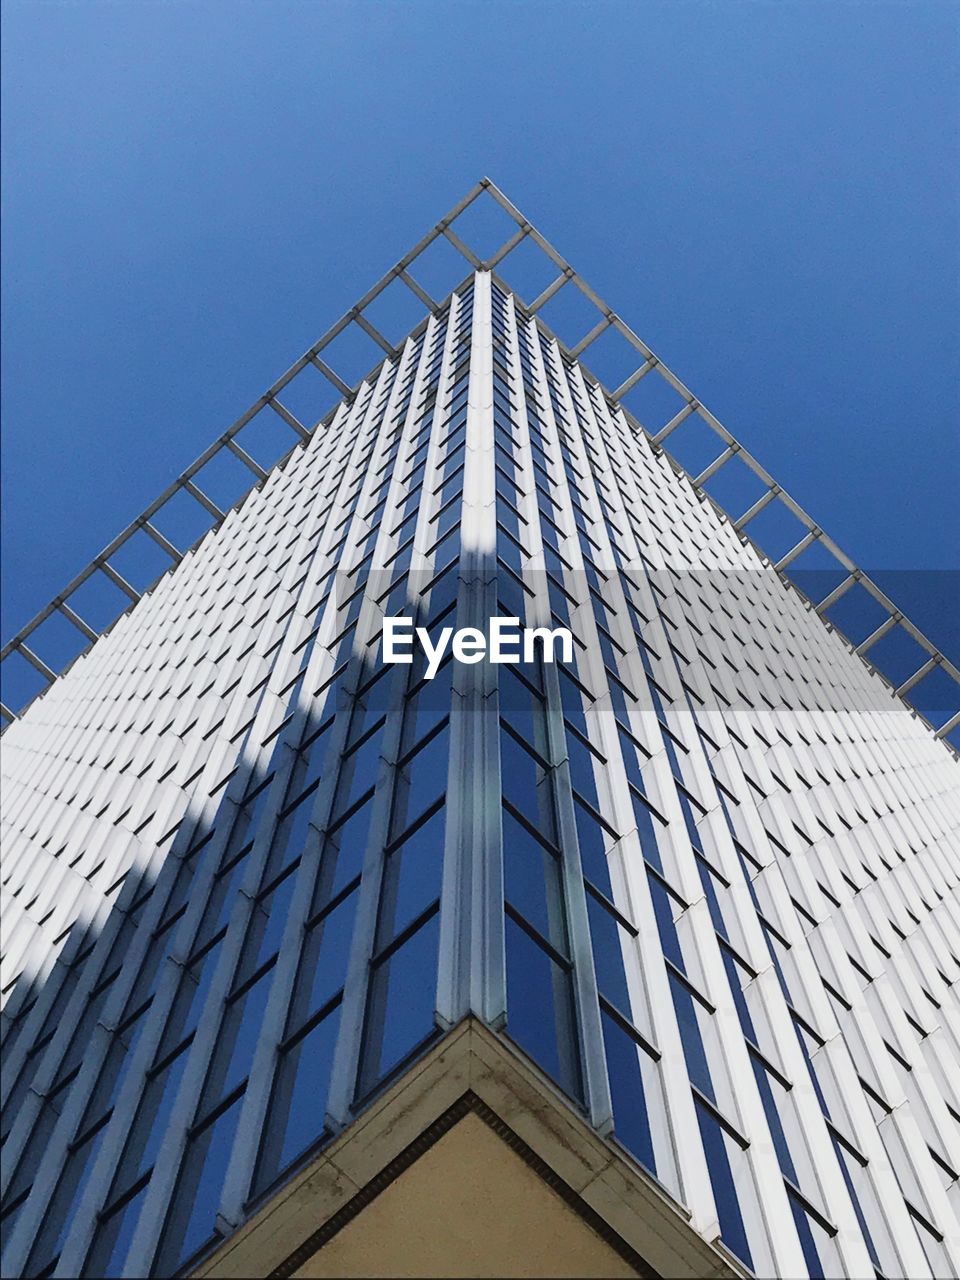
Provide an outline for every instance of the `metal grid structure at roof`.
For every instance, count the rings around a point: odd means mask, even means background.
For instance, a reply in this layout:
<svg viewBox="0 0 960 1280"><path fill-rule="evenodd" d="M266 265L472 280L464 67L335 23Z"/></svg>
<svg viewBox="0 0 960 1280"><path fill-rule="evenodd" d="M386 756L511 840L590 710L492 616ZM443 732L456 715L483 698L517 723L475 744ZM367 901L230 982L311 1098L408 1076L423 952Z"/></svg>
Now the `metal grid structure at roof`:
<svg viewBox="0 0 960 1280"><path fill-rule="evenodd" d="M327 350L346 331L360 332L390 359L397 359L398 349L370 318L369 307L396 281L424 308L424 320L442 307L410 271L435 241L446 240L473 269L504 273L507 258L525 242L533 244L557 274L523 309L537 318L570 358L582 359L608 330L618 334L641 360L613 389L603 387L604 393L682 471L666 442L694 421L720 441L720 451L691 476L694 485L731 520L742 537L750 539L749 525L769 508L795 522L796 538L782 554L767 556L761 543L754 542L767 561L791 586L809 598L789 571L812 549L825 553L839 579L822 598L809 601L828 626L840 630L827 612L856 588L869 598L881 619L864 638L849 645L932 730L954 752L948 737L960 724L960 670L819 525L598 294L492 181L484 177L405 255L333 325L47 605L0 649L0 664L16 654L31 665L48 687L143 595L111 561L134 539L150 539L170 560L167 572L198 544L180 549L156 525L169 502L185 495L210 524L204 534L221 523L226 513L203 488L204 468L229 454L251 473L252 481L234 507L265 480L269 471L332 419L333 411L311 427L303 423L280 397L309 368L320 373L337 395L350 399L358 388L334 369ZM482 198L493 201L517 227L491 256L481 256L454 228L459 218ZM571 284L596 314L596 321L581 338L555 332L542 322L541 310ZM724 511L705 487L734 460L746 467L760 487L759 495L738 515ZM659 379L679 400L680 408L660 426L638 421L621 401L644 380ZM264 465L237 439L261 414L276 415L290 431L291 448ZM57 671L28 641L55 614L75 628L80 651ZM95 574L112 585L117 594L116 616L102 629L88 623L70 600ZM915 705L918 687L937 672L947 676L956 711L933 724ZM905 677L894 677L874 652L879 644L897 636L908 639L918 652L918 665ZM30 701L16 710L0 702L0 719L7 724L24 711Z"/></svg>

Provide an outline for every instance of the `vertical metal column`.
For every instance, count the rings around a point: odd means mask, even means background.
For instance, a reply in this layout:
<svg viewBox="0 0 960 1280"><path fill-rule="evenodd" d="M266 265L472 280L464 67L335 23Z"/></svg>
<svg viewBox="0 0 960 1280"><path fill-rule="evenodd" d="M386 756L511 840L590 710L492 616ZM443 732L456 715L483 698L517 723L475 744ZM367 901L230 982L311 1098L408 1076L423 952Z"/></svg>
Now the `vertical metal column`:
<svg viewBox="0 0 960 1280"><path fill-rule="evenodd" d="M503 1025L506 1009L498 696L495 669L486 661L474 664L455 663L451 717L451 763L441 908L437 1013L442 1025L452 1026L470 1011L495 1028ZM475 275L466 440L457 627L474 627L485 633L491 616L496 612L496 525L493 410L491 293L489 273L480 271Z"/></svg>
<svg viewBox="0 0 960 1280"><path fill-rule="evenodd" d="M552 767L552 785L561 854L563 888L570 941L584 1097L591 1123L599 1132L610 1133L613 1128L613 1113L592 944L577 830L559 674L555 662L542 664L547 757ZM519 497L519 508L530 524L525 532L529 554L527 582L533 597L528 605L527 624L550 629L552 622L543 543L518 336L519 320L512 295L507 304L507 328L512 386L517 406L512 418L519 434L518 465L529 491ZM550 395L544 379L538 385L546 405ZM572 512L567 511L571 529L575 529Z"/></svg>

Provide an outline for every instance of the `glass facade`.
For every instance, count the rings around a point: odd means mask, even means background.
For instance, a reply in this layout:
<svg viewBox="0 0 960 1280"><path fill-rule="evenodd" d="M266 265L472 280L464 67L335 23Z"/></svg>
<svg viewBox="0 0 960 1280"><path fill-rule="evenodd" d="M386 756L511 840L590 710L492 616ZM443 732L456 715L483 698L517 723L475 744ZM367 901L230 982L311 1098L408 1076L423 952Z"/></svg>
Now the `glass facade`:
<svg viewBox="0 0 960 1280"><path fill-rule="evenodd" d="M603 388L490 272L476 272L306 441L8 731L3 1137L4 1275L165 1276L188 1272L454 1024L473 1013L527 1055L588 1121L691 1210L693 1225L759 1275L880 1277L956 1275L960 1258L960 1069L957 761L624 414ZM432 680L418 651L408 665L381 661L382 618L404 614L436 639L445 627L486 626L497 615L573 634L573 660L463 664L448 654Z"/></svg>

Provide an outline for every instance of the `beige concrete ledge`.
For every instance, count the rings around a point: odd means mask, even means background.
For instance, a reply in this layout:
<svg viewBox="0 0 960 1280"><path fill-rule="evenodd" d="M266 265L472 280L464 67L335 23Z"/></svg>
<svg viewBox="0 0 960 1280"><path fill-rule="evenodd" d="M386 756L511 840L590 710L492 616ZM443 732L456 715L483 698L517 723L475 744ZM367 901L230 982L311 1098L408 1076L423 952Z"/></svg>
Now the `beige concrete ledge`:
<svg viewBox="0 0 960 1280"><path fill-rule="evenodd" d="M196 1277L285 1276L593 1276L734 1277L746 1274L723 1248L701 1238L690 1226L687 1211L613 1143L601 1139L570 1103L511 1043L469 1018L444 1037L197 1268Z"/></svg>

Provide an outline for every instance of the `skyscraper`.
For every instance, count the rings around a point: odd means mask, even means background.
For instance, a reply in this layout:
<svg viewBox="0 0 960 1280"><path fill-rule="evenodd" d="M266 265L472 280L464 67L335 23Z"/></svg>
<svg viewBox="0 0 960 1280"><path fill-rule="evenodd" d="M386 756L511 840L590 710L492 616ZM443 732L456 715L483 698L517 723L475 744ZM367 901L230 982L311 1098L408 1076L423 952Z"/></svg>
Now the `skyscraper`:
<svg viewBox="0 0 960 1280"><path fill-rule="evenodd" d="M928 678L959 674L488 181L484 181L3 651L30 663L50 685L5 732L3 1270L5 1275L571 1275L952 1276L960 1269L960 1020L957 1009L960 776L950 740L959 716L934 724L909 705ZM417 278L418 263L440 242L464 255L468 274L439 302ZM577 291L599 316L580 340L561 342L543 318L562 291ZM447 628L490 634L499 618L519 636L515 662L454 651ZM56 613L90 643L62 675L40 655L39 638ZM482 199L513 222L500 250L475 253L460 228ZM425 315L399 343L381 332L375 307L398 286L417 298ZM382 347L381 359L359 383L339 372L330 352L351 329ZM100 635L78 603L97 578L125 594L129 608ZM227 511L204 483L226 457L251 471L257 486ZM533 297L509 285L512 254L537 246L555 276ZM833 555L838 571L817 603L789 582L810 552ZM421 627L437 661L411 643L408 663L383 660L386 617ZM185 498L214 523L185 555L163 519ZM767 555L746 535L777 507L797 524L786 547ZM610 336L637 357L622 378L603 384L587 366ZM133 583L135 541L164 551L173 566L145 593ZM860 591L881 616L847 639L830 612ZM256 457L254 427L280 421L296 443L280 461ZM916 670L885 679L880 654L900 635L921 651ZM741 466L744 507L724 515L709 486ZM320 420L303 409L307 377L329 382L338 401ZM694 428L721 442L695 467L681 465L680 441ZM570 634L570 654L541 645L524 661L522 638L538 628Z"/></svg>

